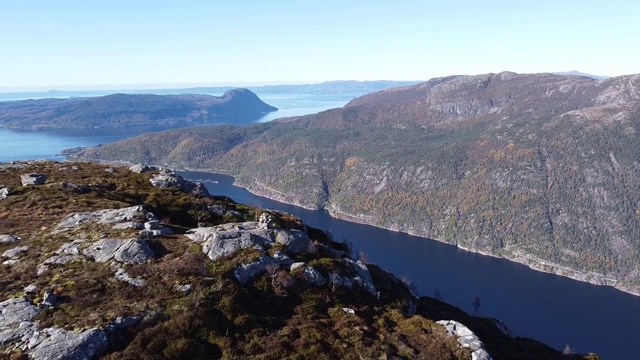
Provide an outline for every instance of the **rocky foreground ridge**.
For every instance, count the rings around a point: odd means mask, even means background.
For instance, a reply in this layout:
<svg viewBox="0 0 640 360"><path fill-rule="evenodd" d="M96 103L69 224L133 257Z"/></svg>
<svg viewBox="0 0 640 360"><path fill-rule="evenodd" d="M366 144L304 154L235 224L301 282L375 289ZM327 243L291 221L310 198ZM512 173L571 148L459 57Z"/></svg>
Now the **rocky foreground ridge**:
<svg viewBox="0 0 640 360"><path fill-rule="evenodd" d="M385 90L354 99L343 108L249 127L188 129L141 136L79 153L80 158L152 163L181 168L207 170L235 175L237 183L255 193L311 208L324 208L338 217L443 241L468 250L510 259L540 270L602 285L608 285L640 295L640 165L636 159L640 148L640 74L597 80L585 76L505 73L437 78L418 85Z"/></svg>
<svg viewBox="0 0 640 360"><path fill-rule="evenodd" d="M115 94L103 96L60 99L53 98L33 100L9 101L0 101L0 126L21 129L81 129L118 128L130 126L167 126L221 123L245 124L253 122L268 112L278 111L278 109L265 103L248 89L230 89L221 96L201 95L161 95L139 94Z"/></svg>
<svg viewBox="0 0 640 360"><path fill-rule="evenodd" d="M186 181L171 171L142 166L122 168L86 163L35 162L0 164L0 179L5 195L0 201L0 356L13 359L115 359L318 358L533 359L567 359L561 353L529 339L520 338L502 329L495 320L473 317L433 298L418 298L403 281L371 264L352 259L348 246L331 241L321 230L311 228L289 214L245 206L224 197L211 196L203 186Z"/></svg>

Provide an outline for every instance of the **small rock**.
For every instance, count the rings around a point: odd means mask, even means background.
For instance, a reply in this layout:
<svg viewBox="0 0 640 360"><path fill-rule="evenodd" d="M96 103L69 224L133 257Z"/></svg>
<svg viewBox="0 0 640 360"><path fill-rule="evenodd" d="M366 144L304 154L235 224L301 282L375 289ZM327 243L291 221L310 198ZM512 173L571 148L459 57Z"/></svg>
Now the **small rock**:
<svg viewBox="0 0 640 360"><path fill-rule="evenodd" d="M458 342L462 348L469 348L472 352L472 359L477 360L491 360L490 355L485 351L483 342L469 328L459 322L452 320L441 320L436 322L445 327L449 334L456 337Z"/></svg>
<svg viewBox="0 0 640 360"><path fill-rule="evenodd" d="M160 229L160 224L158 220L153 220L151 221L145 222L144 225L145 229L150 230L156 230Z"/></svg>
<svg viewBox="0 0 640 360"><path fill-rule="evenodd" d="M235 269L234 274L238 281L243 285L262 272L265 271L267 266L276 262L269 256L262 256L258 261L247 264L240 265Z"/></svg>
<svg viewBox="0 0 640 360"><path fill-rule="evenodd" d="M377 291L374 285L369 271L365 264L358 260L354 262L353 260L346 259L344 260L352 263L354 269L358 275L354 280L360 284L364 288L373 295L377 295Z"/></svg>
<svg viewBox="0 0 640 360"><path fill-rule="evenodd" d="M355 314L355 311L351 308L343 307L345 308L342 308L343 311L348 314Z"/></svg>
<svg viewBox="0 0 640 360"><path fill-rule="evenodd" d="M146 285L146 281L143 279L130 277L123 268L118 268L116 271L115 275L115 279L121 281L126 282L132 285L137 287L141 287Z"/></svg>
<svg viewBox="0 0 640 360"><path fill-rule="evenodd" d="M82 194L86 193L90 191L89 187L85 185L77 185L71 182L63 182L62 185L62 190L65 191L75 193Z"/></svg>
<svg viewBox="0 0 640 360"><path fill-rule="evenodd" d="M42 338L29 354L29 358L35 360L92 359L103 351L107 345L107 337L104 331L95 328L79 333L58 328L47 328L41 331L40 337Z"/></svg>
<svg viewBox="0 0 640 360"><path fill-rule="evenodd" d="M322 286L326 281L319 271L314 268L309 266L305 268L302 275L305 280L311 284L315 286Z"/></svg>
<svg viewBox="0 0 640 360"><path fill-rule="evenodd" d="M14 235L2 234L0 236L0 244L8 244L17 242L21 240L21 238L17 236Z"/></svg>
<svg viewBox="0 0 640 360"><path fill-rule="evenodd" d="M190 284L186 284L184 285L176 285L176 290L177 290L186 294L189 294L192 290L192 285Z"/></svg>
<svg viewBox="0 0 640 360"><path fill-rule="evenodd" d="M134 316L124 317L120 316L115 319L114 324L117 328L128 328L135 325L141 321L142 317L143 316Z"/></svg>
<svg viewBox="0 0 640 360"><path fill-rule="evenodd" d="M38 286L35 284L30 284L23 288L24 292L28 294L36 292L38 290Z"/></svg>
<svg viewBox="0 0 640 360"><path fill-rule="evenodd" d="M20 247L16 247L5 251L2 255L3 258L11 259L15 257L19 254L26 252L29 248L29 246L22 246Z"/></svg>
<svg viewBox="0 0 640 360"><path fill-rule="evenodd" d="M270 214L266 213L263 212L260 216L258 222L258 227L262 229L269 229L273 228L274 224L273 218Z"/></svg>
<svg viewBox="0 0 640 360"><path fill-rule="evenodd" d="M282 252L280 251L276 251L272 257L278 264L288 266L292 265L294 262L292 259Z"/></svg>
<svg viewBox="0 0 640 360"><path fill-rule="evenodd" d="M11 193L11 189L7 187L4 187L0 189L0 200L2 200L8 197Z"/></svg>
<svg viewBox="0 0 640 360"><path fill-rule="evenodd" d="M37 272L37 276L41 276L42 275L49 270L49 267L43 264L38 264L36 267Z"/></svg>
<svg viewBox="0 0 640 360"><path fill-rule="evenodd" d="M294 229L289 230L281 230L277 232L275 241L281 244L286 245L288 250L296 254L306 252L309 248L311 240L307 234L300 230Z"/></svg>
<svg viewBox="0 0 640 360"><path fill-rule="evenodd" d="M45 174L37 173L28 173L30 174L25 174L21 175L21 182L23 186L32 185L39 185L44 184L47 178Z"/></svg>
<svg viewBox="0 0 640 360"><path fill-rule="evenodd" d="M2 264L7 267L11 267L16 265L20 263L20 260L18 259L8 259L10 260L5 260Z"/></svg>
<svg viewBox="0 0 640 360"><path fill-rule="evenodd" d="M50 308L54 307L58 304L59 300L57 296L51 291L45 291L43 295L43 300L40 304L41 307L47 309L45 308Z"/></svg>
<svg viewBox="0 0 640 360"><path fill-rule="evenodd" d="M155 256L154 252L149 246L146 240L134 238L129 240L113 239L103 239L96 242L84 250L83 254L93 258L98 262L105 262L112 259L122 263L131 264L140 264L149 260Z"/></svg>
<svg viewBox="0 0 640 360"><path fill-rule="evenodd" d="M294 271L304 266L306 264L303 262L296 262L290 265L290 271Z"/></svg>
<svg viewBox="0 0 640 360"><path fill-rule="evenodd" d="M342 276L337 273L333 273L329 274L329 280L332 286L339 287L343 287L347 289L351 290L353 286L353 281L350 279L346 277Z"/></svg>
<svg viewBox="0 0 640 360"><path fill-rule="evenodd" d="M135 173L143 173L151 171L155 171L159 169L158 168L153 166L149 166L144 164L137 164L130 167L129 166L129 170Z"/></svg>

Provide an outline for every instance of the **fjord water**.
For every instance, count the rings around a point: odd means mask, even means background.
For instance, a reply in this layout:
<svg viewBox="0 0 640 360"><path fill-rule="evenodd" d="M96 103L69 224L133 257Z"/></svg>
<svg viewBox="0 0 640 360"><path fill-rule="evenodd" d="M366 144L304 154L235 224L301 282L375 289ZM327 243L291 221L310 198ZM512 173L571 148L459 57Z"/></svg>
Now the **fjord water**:
<svg viewBox="0 0 640 360"><path fill-rule="evenodd" d="M87 147L116 141L135 136L147 132L153 132L165 130L172 127L146 126L105 129L77 129L34 131L9 129L0 127L0 162L23 160L46 159L62 160L64 158L58 155L62 150L77 147ZM343 106L354 97L345 96L311 95L295 94L257 94L261 99L271 105L275 106L280 109L275 112L269 113L257 120L258 123L268 121L278 118L305 115ZM5 99L19 100L23 98L13 98L5 94ZM93 95L89 91L86 96ZM223 94L210 94L218 96Z"/></svg>
<svg viewBox="0 0 640 360"><path fill-rule="evenodd" d="M637 351L634 345L640 332L640 297L624 293L610 287L598 286L532 270L525 266L504 260L468 252L446 244L406 234L332 218L327 212L310 210L261 197L233 185L233 178L229 176L202 172L180 172L186 178L203 181L212 194L225 195L241 203L288 212L300 217L308 225L331 232L336 240L347 240L352 242L356 251L361 250L365 252L369 261L376 264L400 277L407 275L417 286L419 295L433 296L436 289L444 296L444 300L472 314L472 301L477 295L482 302L477 315L500 319L518 335L537 339L557 349L562 349L567 343L579 353L597 352L605 359L628 359L637 358Z"/></svg>

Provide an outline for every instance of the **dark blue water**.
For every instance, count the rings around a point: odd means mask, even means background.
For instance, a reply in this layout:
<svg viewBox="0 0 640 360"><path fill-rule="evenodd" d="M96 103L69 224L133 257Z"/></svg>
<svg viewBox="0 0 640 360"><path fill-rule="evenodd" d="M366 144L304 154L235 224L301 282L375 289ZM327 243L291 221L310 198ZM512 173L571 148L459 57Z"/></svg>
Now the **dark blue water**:
<svg viewBox="0 0 640 360"><path fill-rule="evenodd" d="M504 260L467 252L452 246L418 237L336 219L331 217L327 212L308 210L254 195L242 188L233 186L233 178L229 176L198 172L182 172L183 176L196 180L209 180L205 183L211 194L226 195L241 203L288 212L300 217L308 225L330 231L336 240L347 239L352 241L355 249L366 252L368 259L400 277L406 274L419 287L419 293L432 297L437 287L444 296L444 300L471 313L474 296L479 296L482 304L478 314L500 319L519 335L537 339L560 350L568 343L580 353L597 352L606 359L639 359L635 343L640 335L640 298L609 287L597 286L532 270L527 267Z"/></svg>

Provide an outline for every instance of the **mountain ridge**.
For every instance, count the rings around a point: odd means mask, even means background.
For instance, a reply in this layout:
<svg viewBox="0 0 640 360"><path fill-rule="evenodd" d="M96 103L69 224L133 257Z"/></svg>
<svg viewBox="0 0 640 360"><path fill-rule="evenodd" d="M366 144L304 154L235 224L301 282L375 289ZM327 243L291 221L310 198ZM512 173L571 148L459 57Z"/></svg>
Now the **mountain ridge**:
<svg viewBox="0 0 640 360"><path fill-rule="evenodd" d="M234 175L239 184L258 194L307 207L332 209L335 216L450 243L465 249L510 259L538 269L638 294L640 289L640 244L635 240L640 228L636 212L640 197L637 189L640 170L633 155L640 147L635 134L640 128L640 75L631 75L599 80L583 77L546 74L505 73L433 79L422 84L373 93L354 100L341 109L240 128L181 130L131 139L82 152L81 158L155 163L188 169L216 171ZM149 146L161 142L167 146Z"/></svg>

